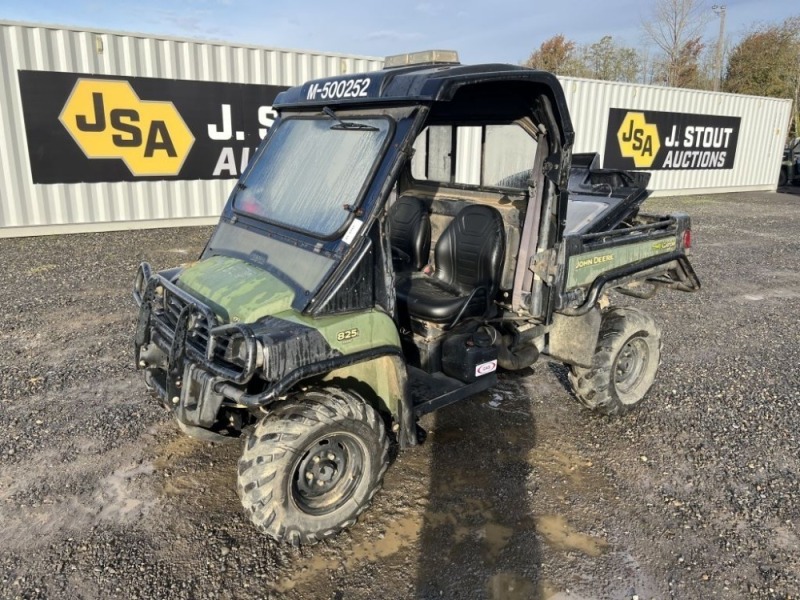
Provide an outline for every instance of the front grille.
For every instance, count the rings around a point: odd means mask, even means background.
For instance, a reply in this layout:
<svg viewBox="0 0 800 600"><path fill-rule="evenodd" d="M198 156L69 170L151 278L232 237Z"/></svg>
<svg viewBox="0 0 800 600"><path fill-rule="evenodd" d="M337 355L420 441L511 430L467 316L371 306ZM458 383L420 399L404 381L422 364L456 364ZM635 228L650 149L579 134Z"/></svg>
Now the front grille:
<svg viewBox="0 0 800 600"><path fill-rule="evenodd" d="M207 305L183 291L164 275L158 274L150 277L144 289L134 294L140 302L140 311L136 337L137 356L146 343L152 340L166 353L170 375L188 365L194 364L216 377L239 384L246 384L255 375L258 349L258 342L248 325L232 324L219 324L216 316ZM226 357L234 349L237 355ZM207 355L213 345L213 355Z"/></svg>
<svg viewBox="0 0 800 600"><path fill-rule="evenodd" d="M161 307L156 306L156 317L160 319L167 329L166 334L172 339L181 313L188 303L184 298L164 288L162 295ZM209 335L209 324L205 318L197 312L194 317L194 322L187 336L187 343L202 355L206 357ZM231 340L226 336L216 338L214 357L227 365L239 368L234 364L225 360L225 353Z"/></svg>
<svg viewBox="0 0 800 600"><path fill-rule="evenodd" d="M163 303L162 307L164 320L169 324L173 333L176 326L178 318L186 303L184 300L177 295L171 293L165 289L162 297Z"/></svg>

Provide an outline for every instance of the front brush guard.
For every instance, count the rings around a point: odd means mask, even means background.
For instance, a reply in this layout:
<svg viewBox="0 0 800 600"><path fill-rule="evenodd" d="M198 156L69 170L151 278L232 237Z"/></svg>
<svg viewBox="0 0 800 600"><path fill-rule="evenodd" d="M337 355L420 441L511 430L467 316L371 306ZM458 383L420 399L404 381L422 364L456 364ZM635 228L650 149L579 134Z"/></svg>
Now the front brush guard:
<svg viewBox="0 0 800 600"><path fill-rule="evenodd" d="M151 331L155 328L171 346L167 349L169 377L178 378L182 376L187 360L201 366L215 376L238 385L246 384L254 376L257 366L258 343L250 327L243 324L217 324L217 318L210 308L177 286L161 274L153 274L149 264L143 262L137 271L134 287L134 298L140 306L135 336L135 361L139 367L142 347L151 342ZM214 354L222 336L241 339L245 347L243 366L225 364ZM167 321L159 316L166 310L163 305L164 290L184 303L173 329ZM195 343L186 342L189 334L206 328L208 335L206 346L202 351Z"/></svg>

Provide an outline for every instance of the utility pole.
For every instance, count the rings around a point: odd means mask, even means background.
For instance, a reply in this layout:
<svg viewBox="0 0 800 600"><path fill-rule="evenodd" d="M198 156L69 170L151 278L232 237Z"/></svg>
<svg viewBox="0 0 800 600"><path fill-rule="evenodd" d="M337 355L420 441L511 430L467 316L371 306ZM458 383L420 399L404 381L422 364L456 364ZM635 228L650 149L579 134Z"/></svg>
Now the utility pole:
<svg viewBox="0 0 800 600"><path fill-rule="evenodd" d="M712 8L716 15L720 17L720 25L719 36L717 44L715 66L714 91L720 91L721 86L723 62L723 52L726 14L727 5L713 5Z"/></svg>

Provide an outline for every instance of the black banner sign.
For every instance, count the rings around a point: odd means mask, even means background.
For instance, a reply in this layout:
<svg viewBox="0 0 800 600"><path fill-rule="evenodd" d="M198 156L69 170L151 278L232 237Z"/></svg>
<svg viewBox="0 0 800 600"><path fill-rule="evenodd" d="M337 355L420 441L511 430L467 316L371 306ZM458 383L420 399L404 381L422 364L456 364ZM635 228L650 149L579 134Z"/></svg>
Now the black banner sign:
<svg viewBox="0 0 800 600"><path fill-rule="evenodd" d="M275 118L272 107L275 96L286 87L134 77L98 76L54 72L21 70L18 74L33 182L38 184L154 180L228 179L238 177Z"/></svg>
<svg viewBox="0 0 800 600"><path fill-rule="evenodd" d="M605 168L633 170L712 170L733 169L741 121L741 117L734 117L610 108L603 164Z"/></svg>

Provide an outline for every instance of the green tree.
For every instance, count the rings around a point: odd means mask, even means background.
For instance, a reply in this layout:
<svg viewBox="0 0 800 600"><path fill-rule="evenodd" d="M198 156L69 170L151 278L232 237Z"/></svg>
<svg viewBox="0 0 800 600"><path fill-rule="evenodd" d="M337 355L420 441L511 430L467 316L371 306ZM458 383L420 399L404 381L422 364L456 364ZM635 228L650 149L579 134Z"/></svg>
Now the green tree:
<svg viewBox="0 0 800 600"><path fill-rule="evenodd" d="M593 44L579 45L559 34L543 42L523 64L529 67L549 71L559 75L617 81L636 81L640 68L640 56L636 50L616 44L611 36L605 36Z"/></svg>
<svg viewBox="0 0 800 600"><path fill-rule="evenodd" d="M597 42L583 47L581 52L584 66L588 72L586 76L594 79L629 82L636 81L641 65L640 57L636 50L616 44L611 36L606 35Z"/></svg>
<svg viewBox="0 0 800 600"><path fill-rule="evenodd" d="M673 67L673 85L677 87L700 89L709 88L708 83L700 67L700 57L704 47L699 37L687 41L681 48Z"/></svg>
<svg viewBox="0 0 800 600"><path fill-rule="evenodd" d="M564 75L572 74L574 70L576 59L576 46L575 42L566 39L563 34L558 34L544 41L531 55L523 64L529 67L554 73Z"/></svg>
<svg viewBox="0 0 800 600"><path fill-rule="evenodd" d="M800 131L800 114L798 114L798 103L800 99L800 17L793 17L778 25L761 26L751 31L731 51L723 84L723 90L728 92L794 99L794 131Z"/></svg>
<svg viewBox="0 0 800 600"><path fill-rule="evenodd" d="M798 62L800 55L798 31L784 25L770 26L749 33L731 52L724 81L725 90L729 92L787 98L793 98L798 77Z"/></svg>

